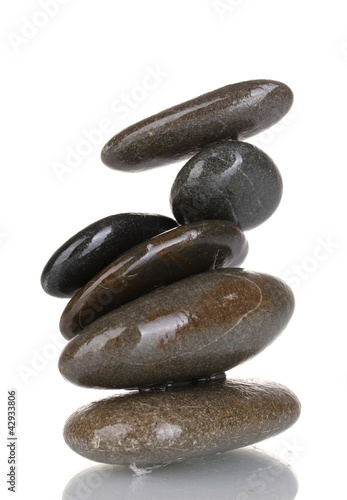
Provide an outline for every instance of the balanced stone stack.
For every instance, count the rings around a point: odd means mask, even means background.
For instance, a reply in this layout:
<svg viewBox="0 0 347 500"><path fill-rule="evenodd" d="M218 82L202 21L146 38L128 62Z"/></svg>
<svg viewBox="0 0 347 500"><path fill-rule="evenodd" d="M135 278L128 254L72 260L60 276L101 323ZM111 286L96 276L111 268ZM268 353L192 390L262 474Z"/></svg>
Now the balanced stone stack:
<svg viewBox="0 0 347 500"><path fill-rule="evenodd" d="M96 461L113 464L158 464L233 449L255 443L285 430L299 418L300 402L289 389L276 383L256 380L226 380L224 372L259 353L278 336L290 320L294 307L293 294L287 285L279 279L266 274L247 271L238 267L247 256L248 246L244 232L262 223L275 211L281 199L282 185L280 173L271 159L256 147L240 140L260 132L280 120L290 108L293 98L291 90L283 83L267 80L256 80L227 86L162 112L126 129L111 139L103 148L101 160L109 166L118 170L135 171L156 167L186 157L191 157L178 174L171 191L171 205L175 220L160 215L127 213L107 217L80 231L55 252L44 268L41 280L44 290L51 295L71 298L61 317L60 330L68 342L60 357L59 368L66 379L82 387L132 390L96 402L78 410L66 422L64 433L67 444L77 453Z"/></svg>

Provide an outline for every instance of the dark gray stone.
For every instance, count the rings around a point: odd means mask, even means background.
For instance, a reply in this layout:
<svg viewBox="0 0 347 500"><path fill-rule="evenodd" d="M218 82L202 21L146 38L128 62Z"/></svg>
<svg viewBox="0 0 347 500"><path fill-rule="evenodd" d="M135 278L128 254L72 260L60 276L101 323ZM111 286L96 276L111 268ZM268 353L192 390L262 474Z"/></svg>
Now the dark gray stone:
<svg viewBox="0 0 347 500"><path fill-rule="evenodd" d="M235 267L241 264L248 252L248 243L242 231L231 222L213 220L192 223L169 230L133 247L107 266L79 291L75 294L66 307L62 315L60 323L60 330L65 338L70 339L95 320L110 311L155 289L169 284L197 273L221 267Z"/></svg>
<svg viewBox="0 0 347 500"><path fill-rule="evenodd" d="M221 142L207 147L188 161L180 171L177 176L172 187L170 200L173 213L178 222L185 223L207 219L213 219L230 220L244 230L254 228L271 216L279 204L282 194L282 181L280 173L276 166L269 156L253 145L238 141L231 140Z"/></svg>
<svg viewBox="0 0 347 500"><path fill-rule="evenodd" d="M125 251L143 241L178 225L172 218L154 214L123 213L101 219L86 227L73 236L62 245L51 257L44 268L41 278L42 287L48 294L59 297L70 297L96 274Z"/></svg>
<svg viewBox="0 0 347 500"><path fill-rule="evenodd" d="M114 396L88 405L76 411L66 422L64 432L66 442L75 452L87 458L101 463L150 465L197 457L238 448L253 444L283 432L297 421L300 413L300 403L295 395L287 388L276 383L253 380L229 380L231 381L201 383L196 386L146 393L136 393Z"/></svg>
<svg viewBox="0 0 347 500"><path fill-rule="evenodd" d="M253 80L225 86L173 107L132 125L113 137L104 147L101 154L102 161L107 165L118 170L137 171L159 166L191 156L199 151L206 145L225 139L244 139L260 132L278 122L289 110L293 101L293 94L289 87L283 83L271 80Z"/></svg>
<svg viewBox="0 0 347 500"><path fill-rule="evenodd" d="M214 374L226 371L260 352L275 339L286 326L293 312L294 306L293 294L287 285L277 278L264 274L250 272L235 268L211 271L192 276L145 295L97 319L71 340L64 349L59 360L59 369L64 377L75 384L87 387L129 388L204 378Z"/></svg>

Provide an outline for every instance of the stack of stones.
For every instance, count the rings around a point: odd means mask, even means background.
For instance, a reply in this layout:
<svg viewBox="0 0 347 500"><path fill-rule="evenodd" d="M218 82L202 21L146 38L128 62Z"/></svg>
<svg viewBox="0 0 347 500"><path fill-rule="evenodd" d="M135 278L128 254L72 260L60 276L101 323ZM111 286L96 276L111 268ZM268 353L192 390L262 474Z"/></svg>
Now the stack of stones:
<svg viewBox="0 0 347 500"><path fill-rule="evenodd" d="M224 372L259 353L277 337L288 323L294 308L294 298L288 286L276 277L239 268L247 254L248 245L243 232L261 224L274 212L280 201L282 190L281 176L273 161L256 147L240 140L260 132L278 121L290 108L293 98L291 90L283 83L267 80L256 80L229 85L169 109L127 128L108 142L102 152L102 161L112 168L129 171L148 169L189 156L189 160L178 174L171 191L171 205L175 220L160 215L127 213L111 216L90 225L71 238L53 254L42 273L42 287L51 295L71 298L62 315L60 325L63 336L69 340L60 357L59 368L66 379L80 386L92 388L132 389L80 408L67 420L64 431L65 440L72 449L83 456L102 463L147 465L162 463L229 450L252 444L284 431L296 421L300 412L300 402L289 389L276 383L256 380L226 380Z"/></svg>

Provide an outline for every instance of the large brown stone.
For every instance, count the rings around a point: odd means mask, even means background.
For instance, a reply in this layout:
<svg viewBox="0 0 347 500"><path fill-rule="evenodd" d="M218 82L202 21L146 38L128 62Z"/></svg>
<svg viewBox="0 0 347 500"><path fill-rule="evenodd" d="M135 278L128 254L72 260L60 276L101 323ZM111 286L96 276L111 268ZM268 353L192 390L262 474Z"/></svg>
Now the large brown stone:
<svg viewBox="0 0 347 500"><path fill-rule="evenodd" d="M260 352L279 335L290 319L294 306L293 294L287 285L280 280L265 274L249 272L239 269L219 269L190 277L143 296L103 316L84 329L83 333L74 337L67 345L60 356L59 367L64 377L75 384L88 387L129 388L203 378L227 370Z"/></svg>
<svg viewBox="0 0 347 500"><path fill-rule="evenodd" d="M289 389L276 383L252 380L232 380L220 382L200 383L195 386L145 393L136 393L115 396L95 402L77 410L65 423L64 436L67 443L74 451L89 459L110 464L135 464L142 465L157 464L230 450L253 444L275 435L289 428L298 419L300 412L300 404L297 398Z"/></svg>
<svg viewBox="0 0 347 500"><path fill-rule="evenodd" d="M225 86L168 109L132 125L113 137L103 148L101 158L106 165L116 169L130 171L137 171L155 167L193 155L199 151L205 146L224 139L244 139L260 132L278 122L289 110L293 101L293 94L289 87L283 83L271 80L253 80Z"/></svg>
<svg viewBox="0 0 347 500"><path fill-rule="evenodd" d="M202 221L178 227L156 236L132 248L110 264L85 285L70 301L63 312L60 323L60 329L65 338L70 339L94 320L118 307L155 289L197 273L220 267L238 266L244 259L248 250L248 245L244 235L231 221L214 221Z"/></svg>

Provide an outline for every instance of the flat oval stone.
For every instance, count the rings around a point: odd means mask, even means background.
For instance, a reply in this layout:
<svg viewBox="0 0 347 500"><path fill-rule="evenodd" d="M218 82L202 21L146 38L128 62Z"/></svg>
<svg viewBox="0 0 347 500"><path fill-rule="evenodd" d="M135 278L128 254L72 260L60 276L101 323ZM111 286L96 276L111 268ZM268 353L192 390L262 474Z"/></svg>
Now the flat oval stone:
<svg viewBox="0 0 347 500"><path fill-rule="evenodd" d="M130 249L104 269L70 300L61 317L60 326L61 331L65 338L71 338L96 319L118 307L155 289L174 282L194 274L220 267L238 266L246 257L248 249L248 244L241 230L228 221L214 221L202 221L178 227L156 236Z"/></svg>
<svg viewBox="0 0 347 500"><path fill-rule="evenodd" d="M221 142L205 148L187 162L178 174L173 184L170 197L170 201L173 213L178 222L185 223L207 219L215 219L230 220L244 230L254 228L271 216L279 204L282 194L282 181L280 173L276 166L269 156L253 145L243 142L231 140Z"/></svg>
<svg viewBox="0 0 347 500"><path fill-rule="evenodd" d="M75 336L65 347L59 361L59 368L63 376L72 383L87 387L114 388L130 388L205 378L217 373L223 372L256 355L275 339L288 323L294 308L294 300L292 292L284 282L269 275L250 272L236 268L211 271L192 276L141 297L103 316L84 329L83 334Z"/></svg>
<svg viewBox="0 0 347 500"><path fill-rule="evenodd" d="M295 395L287 388L276 383L252 380L228 380L230 381L212 383L166 391L120 395L97 401L79 409L67 420L64 430L65 441L75 452L86 458L102 463L147 465L158 464L221 452L253 444L283 432L296 422L300 414L300 403Z"/></svg>
<svg viewBox="0 0 347 500"><path fill-rule="evenodd" d="M102 269L128 249L149 238L177 226L176 222L171 218L155 214L123 213L104 218L84 228L64 243L51 257L44 268L41 278L42 287L48 294L59 297L70 297Z"/></svg>
<svg viewBox="0 0 347 500"><path fill-rule="evenodd" d="M253 80L225 86L173 107L132 125L113 137L104 147L101 154L102 161L108 166L119 170L138 171L163 165L195 154L205 146L224 139L244 139L265 130L280 120L289 110L293 101L293 94L289 87L283 83L271 80Z"/></svg>

